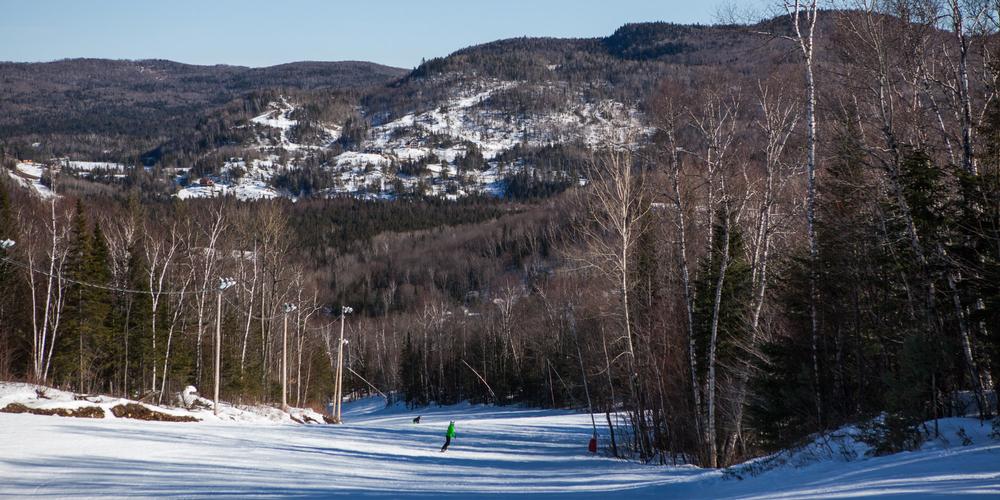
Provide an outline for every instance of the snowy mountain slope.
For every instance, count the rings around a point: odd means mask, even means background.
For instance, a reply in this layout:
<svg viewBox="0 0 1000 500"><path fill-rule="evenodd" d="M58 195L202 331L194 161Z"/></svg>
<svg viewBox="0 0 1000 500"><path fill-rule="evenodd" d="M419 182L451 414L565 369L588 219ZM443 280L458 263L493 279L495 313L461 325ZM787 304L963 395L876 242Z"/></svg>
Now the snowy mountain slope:
<svg viewBox="0 0 1000 500"><path fill-rule="evenodd" d="M321 128L325 133L320 146L296 143L290 139L289 132L299 125L299 121L292 118L292 114L299 108L285 96L280 96L280 101L268 103L268 111L251 119L251 123L277 130L279 134L278 141L273 142L258 136L257 145L264 150L276 148L291 151L296 151L300 149L321 149L339 138L341 133L339 125L329 124L320 124Z"/></svg>
<svg viewBox="0 0 1000 500"><path fill-rule="evenodd" d="M357 89L392 81L406 74L407 70L357 61L327 62L301 62L254 68L225 65L200 66L160 60L61 59L57 61L38 63L0 62L0 79L5 82L0 88L0 126L7 141L21 137L47 145L68 130L87 131L74 138L74 142L90 141L82 136L93 134L94 142L87 147L70 145L57 156L77 156L85 151L98 152L108 147L108 138L120 134L130 137L132 144L145 144L146 138L168 135L195 125L203 113L249 92L271 89Z"/></svg>
<svg viewBox="0 0 1000 500"><path fill-rule="evenodd" d="M491 98L501 92L517 87L532 86L522 82L478 79L452 89L448 98L428 110L409 113L371 128L364 139L352 150L345 151L320 165L334 180L334 185L321 190L325 196L349 195L367 198L390 198L408 193L456 198L476 194L503 195L503 177L520 172L536 173L536 169L516 158L500 160L499 156L518 147L542 147L557 144L576 144L592 148L629 141L633 143L649 133L636 109L609 99L590 103L577 94L560 110L531 113L516 117L491 105ZM319 144L295 143L289 132L301 123L291 117L300 109L284 95L268 104L268 111L249 120L260 130L252 146L266 159L229 161L221 167L222 178L214 180L217 185L210 188L191 186L182 188L177 195L182 199L234 194L243 200L281 196L281 189L267 190L276 174L300 169L304 163L324 152L335 151L334 143L342 134L342 127L325 123L317 124L327 135ZM480 155L482 168L459 169L462 159L471 154ZM226 175L235 167L247 170L241 181L225 180ZM415 165L416 173L403 169L407 165ZM547 172L548 175L569 173Z"/></svg>
<svg viewBox="0 0 1000 500"><path fill-rule="evenodd" d="M480 80L466 88L456 88L451 98L433 109L419 113L412 113L374 128L371 140L364 143L364 148L394 155L399 158L418 159L429 155L433 136L446 136L459 143L476 145L485 159L490 160L519 144L538 146L549 144L578 141L589 146L595 146L623 141L629 135L637 135L644 132L638 111L608 98L595 103L586 101L582 95L575 95L558 111L532 113L521 116L513 116L490 105L490 96L515 87L535 87L524 82L491 80ZM465 148L448 150L436 155L450 162L466 152Z"/></svg>
<svg viewBox="0 0 1000 500"><path fill-rule="evenodd" d="M445 96L430 106L390 119L366 129L363 138L344 152L338 141L344 133L343 125L310 120L301 103L284 94L267 103L263 112L235 126L251 138L244 143L225 145L227 160L218 165L217 172L202 179L183 173L175 177L177 198L184 199L232 196L242 200L270 199L281 196L296 197L303 194L277 181L311 166L320 168L325 182L311 193L326 196L348 195L364 198L390 199L406 194L426 195L453 198L482 194L497 196L505 194L505 181L512 175L523 174L572 184L581 173L538 168L513 151L569 144L593 148L629 141L634 144L650 133L638 109L610 99L591 101L561 83L544 84L495 79L467 78L451 83ZM494 101L506 91L541 92L557 86L565 99L558 107L527 111L516 115ZM117 163L53 159L68 174L90 179L95 171L123 177L126 167ZM187 166L166 168L163 172L188 171ZM27 186L33 180L25 174L17 181Z"/></svg>
<svg viewBox="0 0 1000 500"><path fill-rule="evenodd" d="M940 421L946 441L933 441L919 451L875 458L823 459L798 467L789 464L740 481L733 474L687 466L650 466L587 454L586 447L591 431L589 415L560 411L465 405L409 411L398 406L386 409L379 400L369 399L345 404L345 425L337 426L256 425L250 433L245 425L97 420L0 414L0 494L7 496L208 496L234 498L269 496L328 497L333 495L454 498L503 497L536 494L565 498L837 498L890 495L908 497L1000 495L1000 442L987 436L989 428L972 419L949 419ZM456 421L457 437L446 454L439 451L449 419ZM954 436L962 427L973 442L967 446ZM422 415L421 424L412 424L413 416Z"/></svg>

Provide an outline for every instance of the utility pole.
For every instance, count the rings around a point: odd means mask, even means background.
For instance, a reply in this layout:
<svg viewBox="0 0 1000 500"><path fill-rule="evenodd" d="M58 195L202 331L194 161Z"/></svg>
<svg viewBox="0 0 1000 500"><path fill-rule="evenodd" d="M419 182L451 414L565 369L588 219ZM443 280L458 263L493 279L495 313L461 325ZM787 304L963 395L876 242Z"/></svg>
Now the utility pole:
<svg viewBox="0 0 1000 500"><path fill-rule="evenodd" d="M342 397L343 361L343 347L345 343L344 335L345 323L345 316L353 312L352 308L348 306L342 306L341 315L341 324L339 341L338 346L338 357L335 383L334 408L333 420L337 423L342 423L341 415Z"/></svg>
<svg viewBox="0 0 1000 500"><path fill-rule="evenodd" d="M220 281L217 294L217 321L214 353L215 359L214 403L214 414L218 416L221 370L221 323L222 301L222 292L235 284L235 280L231 278L220 278Z"/></svg>
<svg viewBox="0 0 1000 500"><path fill-rule="evenodd" d="M282 359L282 410L288 413L287 394L287 386L288 362L287 358L288 344L288 326L287 324L288 314L296 310L297 306L293 304L287 303L283 306L284 315L283 316L283 336Z"/></svg>

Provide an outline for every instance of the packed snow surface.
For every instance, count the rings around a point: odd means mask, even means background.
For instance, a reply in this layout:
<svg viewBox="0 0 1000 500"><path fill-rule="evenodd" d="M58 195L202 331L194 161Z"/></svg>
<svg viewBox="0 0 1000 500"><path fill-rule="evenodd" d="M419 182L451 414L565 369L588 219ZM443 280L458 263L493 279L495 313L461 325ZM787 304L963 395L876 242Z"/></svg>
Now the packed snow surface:
<svg viewBox="0 0 1000 500"><path fill-rule="evenodd" d="M701 469L691 466L651 466L586 453L591 427L589 415L560 411L465 405L408 411L399 407L386 408L380 399L368 399L345 404L345 425L298 425L222 422L179 423L83 419L0 413L0 494L12 497L39 496L71 497L112 496L228 497L232 498L360 496L445 498L502 497L529 494L578 498L838 498L889 495L908 498L969 495L1000 496L1000 443L988 436L989 426L972 419L941 420L942 439L932 441L919 451L878 458L810 455L815 459L785 462L756 476ZM446 454L439 451L449 420L456 420L457 436ZM961 427L973 442L965 446L956 434ZM422 415L421 424L411 423L414 416Z"/></svg>

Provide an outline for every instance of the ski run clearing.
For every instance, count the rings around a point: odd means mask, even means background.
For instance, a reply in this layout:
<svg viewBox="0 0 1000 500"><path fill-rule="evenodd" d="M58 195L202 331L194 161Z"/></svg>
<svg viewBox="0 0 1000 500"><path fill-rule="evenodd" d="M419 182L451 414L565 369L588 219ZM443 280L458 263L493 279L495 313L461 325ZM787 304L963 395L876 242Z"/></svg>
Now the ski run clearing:
<svg viewBox="0 0 1000 500"><path fill-rule="evenodd" d="M577 498L770 498L797 499L884 496L908 498L1000 495L1000 442L990 437L991 426L969 418L940 419L941 437L927 442L921 450L882 457L866 457L866 447L852 439L849 427L804 448L724 471L685 466L653 466L586 453L592 423L587 413L464 404L411 411L399 406L386 408L382 399L372 398L345 404L344 425L300 425L278 415L279 411L225 406L222 418L214 418L209 410L170 409L171 414L192 414L203 420L195 423L155 422L109 417L96 419L0 413L0 497L40 497L306 497L351 496L447 498L507 497L527 494ZM93 403L103 407L122 401L107 397L78 402L71 394L50 390L40 399L27 384L0 384L0 407L15 401L32 408L76 407ZM439 451L449 420L456 420L457 436L446 454ZM423 416L419 425L411 421L416 415Z"/></svg>
<svg viewBox="0 0 1000 500"><path fill-rule="evenodd" d="M336 185L319 194L323 196L349 195L365 199L392 199L401 194L396 192L398 186L410 191L418 187L427 190L424 194L453 200L470 195L503 196L505 176L524 171L532 174L536 169L519 161L498 162L498 156L520 144L538 147L549 145L577 143L592 147L612 141L616 143L651 134L653 129L644 127L638 109L607 99L589 103L580 95L574 95L563 110L534 114L516 119L489 106L492 95L526 84L522 82L486 80L457 87L451 96L429 110L415 111L373 127L356 151L345 151L322 167L334 175ZM247 148L255 148L265 158L249 160L234 158L220 167L221 176L214 177L212 187L192 184L180 188L176 196L182 199L233 196L242 200L268 199L292 194L275 189L270 182L276 174L300 169L300 160L288 159L281 164L279 150L302 159L329 149L342 134L342 126L329 123L314 123L325 132L325 136L311 144L294 143L289 133L300 123L292 117L301 106L281 95L278 101L269 103L266 112L250 120L257 132L256 142ZM468 153L471 145L479 149L486 163L481 170L459 172L454 163ZM439 160L425 164L426 170L418 175L400 173L397 168L404 162L427 160L432 157ZM235 168L244 173L238 180L228 179Z"/></svg>
<svg viewBox="0 0 1000 500"><path fill-rule="evenodd" d="M6 171L9 177L20 185L29 188L38 196L43 199L50 199L57 196L49 187L42 183L42 178L44 174L44 170L41 166L30 163L26 163L18 162L14 170L0 169Z"/></svg>

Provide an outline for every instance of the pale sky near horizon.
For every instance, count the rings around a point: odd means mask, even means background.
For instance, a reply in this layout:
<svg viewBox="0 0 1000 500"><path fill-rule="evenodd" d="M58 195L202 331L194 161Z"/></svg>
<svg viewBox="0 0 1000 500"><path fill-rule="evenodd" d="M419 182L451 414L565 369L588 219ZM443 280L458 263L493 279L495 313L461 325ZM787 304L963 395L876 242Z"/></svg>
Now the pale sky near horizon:
<svg viewBox="0 0 1000 500"><path fill-rule="evenodd" d="M523 36L590 37L606 36L626 22L659 21L712 24L720 7L734 0L507 0L502 2L466 0L349 0L243 0L177 0L171 1L109 0L82 1L60 0L0 1L0 61L45 61L82 57L121 59L166 59L193 64L223 64L265 66L303 60L360 60L407 68L417 66L423 58L441 57L461 48L498 39Z"/></svg>

